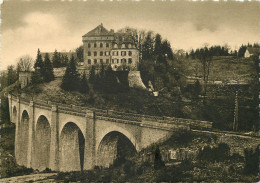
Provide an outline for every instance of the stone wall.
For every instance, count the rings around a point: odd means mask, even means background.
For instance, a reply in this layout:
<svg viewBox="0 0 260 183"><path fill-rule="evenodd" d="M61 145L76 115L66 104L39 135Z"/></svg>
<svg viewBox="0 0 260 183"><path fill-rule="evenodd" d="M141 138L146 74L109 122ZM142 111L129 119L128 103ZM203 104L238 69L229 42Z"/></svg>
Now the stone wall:
<svg viewBox="0 0 260 183"><path fill-rule="evenodd" d="M66 67L62 67L60 68L53 68L55 78L59 78L64 76L66 69Z"/></svg>
<svg viewBox="0 0 260 183"><path fill-rule="evenodd" d="M130 87L134 87L135 89L135 87L139 88L146 89L146 87L143 83L141 78L140 71L129 71L128 78L129 85Z"/></svg>

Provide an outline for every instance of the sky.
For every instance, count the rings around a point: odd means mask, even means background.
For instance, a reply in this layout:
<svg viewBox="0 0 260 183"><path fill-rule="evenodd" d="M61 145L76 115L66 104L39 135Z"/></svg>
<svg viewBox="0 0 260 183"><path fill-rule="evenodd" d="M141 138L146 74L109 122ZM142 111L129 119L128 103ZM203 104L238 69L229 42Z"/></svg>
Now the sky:
<svg viewBox="0 0 260 183"><path fill-rule="evenodd" d="M104 28L118 30L127 26L143 30L152 30L153 32L161 34L163 38L168 40L174 50L182 49L188 51L193 48L201 47L206 44L211 45L223 45L227 44L233 49L237 49L243 44L259 42L260 34L259 24L260 18L260 2L195 2L145 1L138 2L134 1L90 1L85 2L81 1L42 1L38 0L32 1L21 1L7 0L2 4L1 11L1 16L2 20L1 29L1 61L0 70L4 70L10 64L16 65L18 58L24 55L28 54L35 60L38 47L43 52L51 52L56 49L59 51L66 51L73 50L82 44L82 36L103 22Z"/></svg>

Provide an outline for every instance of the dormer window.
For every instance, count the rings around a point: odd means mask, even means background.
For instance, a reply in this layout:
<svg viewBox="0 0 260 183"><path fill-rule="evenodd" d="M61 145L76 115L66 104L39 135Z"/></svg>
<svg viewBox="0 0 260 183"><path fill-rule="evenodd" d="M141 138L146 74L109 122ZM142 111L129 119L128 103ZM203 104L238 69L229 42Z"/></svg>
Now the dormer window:
<svg viewBox="0 0 260 183"><path fill-rule="evenodd" d="M125 48L125 44L122 44L122 48Z"/></svg>
<svg viewBox="0 0 260 183"><path fill-rule="evenodd" d="M114 48L118 48L117 44L114 44Z"/></svg>
<svg viewBox="0 0 260 183"><path fill-rule="evenodd" d="M130 44L128 44L128 48L132 48L132 45Z"/></svg>

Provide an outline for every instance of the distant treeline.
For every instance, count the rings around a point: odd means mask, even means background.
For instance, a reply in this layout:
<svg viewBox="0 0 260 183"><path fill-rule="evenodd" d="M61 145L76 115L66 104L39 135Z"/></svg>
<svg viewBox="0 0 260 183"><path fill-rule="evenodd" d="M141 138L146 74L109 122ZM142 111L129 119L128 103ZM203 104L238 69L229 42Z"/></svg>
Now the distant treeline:
<svg viewBox="0 0 260 183"><path fill-rule="evenodd" d="M238 51L236 50L229 50L231 49L227 46L220 46L220 45L208 47L209 54L213 56L232 56L243 57L247 48L249 47L254 48L259 48L259 44L255 43L253 44L249 44L249 43L246 45L241 45ZM193 49L189 52L186 53L186 57L188 58L195 59L199 57L200 54L201 56L201 48L200 50L199 48L195 50Z"/></svg>

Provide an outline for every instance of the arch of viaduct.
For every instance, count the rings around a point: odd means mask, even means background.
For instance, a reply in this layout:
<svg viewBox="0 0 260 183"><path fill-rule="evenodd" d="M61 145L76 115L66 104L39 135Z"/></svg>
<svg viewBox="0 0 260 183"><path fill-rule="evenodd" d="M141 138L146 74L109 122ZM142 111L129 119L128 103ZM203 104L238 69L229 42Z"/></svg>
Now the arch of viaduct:
<svg viewBox="0 0 260 183"><path fill-rule="evenodd" d="M119 154L126 154L138 152L143 148L168 137L176 130L192 128L199 124L202 128L211 128L211 122L189 120L176 118L148 116L136 114L125 113L121 113L114 111L95 109L61 104L39 100L30 100L9 94L9 108L11 121L16 124L15 141L15 156L18 164L41 170L48 168L58 171L75 171L85 169L91 169L95 166L110 166Z"/></svg>

